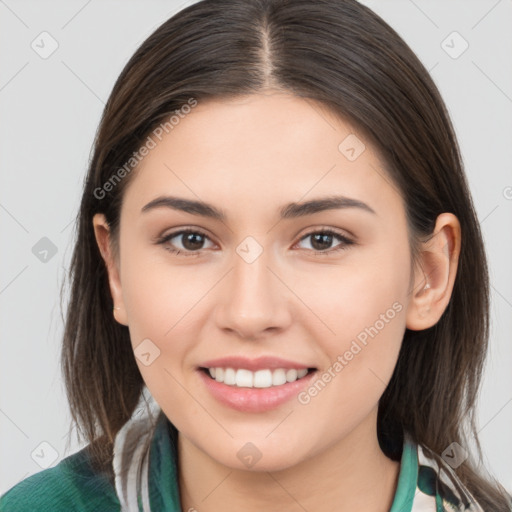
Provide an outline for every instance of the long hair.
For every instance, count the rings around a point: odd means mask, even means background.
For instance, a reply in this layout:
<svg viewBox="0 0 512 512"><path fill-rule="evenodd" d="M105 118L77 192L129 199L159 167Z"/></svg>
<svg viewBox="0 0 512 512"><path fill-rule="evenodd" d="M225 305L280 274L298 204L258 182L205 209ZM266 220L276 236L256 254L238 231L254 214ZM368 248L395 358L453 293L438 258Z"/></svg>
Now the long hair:
<svg viewBox="0 0 512 512"><path fill-rule="evenodd" d="M125 167L152 130L192 100L199 101L262 93L272 88L319 102L354 125L381 154L390 177L405 200L413 267L421 241L432 234L438 214L451 211L460 220L462 241L458 269L450 302L436 325L422 331L406 330L394 373L380 400L377 429L382 449L393 458L404 430L434 454L440 454L454 441L466 447L472 442L481 462L482 458L474 414L489 337L489 280L484 245L464 171L454 130L439 92L424 66L398 34L376 14L354 0L203 0L184 9L166 21L144 41L120 73L106 105L96 135L77 220L76 239L69 273L70 293L62 350L62 366L71 414L81 436L89 442L95 465L108 471L114 437L134 412L144 385L134 357L127 328L114 321L106 268L95 240L92 219L97 212L104 213L112 231L114 253L118 253L119 218L123 192L135 173ZM508 510L504 489L479 471L476 461L468 460L457 469L457 475L486 510Z"/></svg>

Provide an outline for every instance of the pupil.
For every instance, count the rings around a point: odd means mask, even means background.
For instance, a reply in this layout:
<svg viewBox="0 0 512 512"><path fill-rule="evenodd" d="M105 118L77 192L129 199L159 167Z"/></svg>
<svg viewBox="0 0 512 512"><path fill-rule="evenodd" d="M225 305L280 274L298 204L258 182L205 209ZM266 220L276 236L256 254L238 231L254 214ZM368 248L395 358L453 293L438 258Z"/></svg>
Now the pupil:
<svg viewBox="0 0 512 512"><path fill-rule="evenodd" d="M203 243L203 240L201 240L202 236L201 234L192 233L188 233L184 235L184 237L183 244L185 248L191 250L196 249L200 249Z"/></svg>
<svg viewBox="0 0 512 512"><path fill-rule="evenodd" d="M314 236L313 234L313 239L312 246L316 249L321 250L328 249L330 245L332 242L332 235L326 234L315 234Z"/></svg>

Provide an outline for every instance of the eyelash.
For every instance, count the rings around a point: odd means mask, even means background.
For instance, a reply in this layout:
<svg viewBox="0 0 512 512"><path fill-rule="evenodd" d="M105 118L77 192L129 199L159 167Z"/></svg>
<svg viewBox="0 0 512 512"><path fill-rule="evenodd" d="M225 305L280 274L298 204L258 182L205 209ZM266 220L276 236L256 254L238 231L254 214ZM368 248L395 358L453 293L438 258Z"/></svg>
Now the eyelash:
<svg viewBox="0 0 512 512"><path fill-rule="evenodd" d="M312 251L315 256L326 256L348 249L349 246L356 245L354 241L339 233L328 228L327 228L309 232L300 238L299 242L313 235L318 234L331 235L338 239L342 243L334 248L322 251L318 251L311 249L306 249L306 251ZM209 239L207 234L198 229L185 228L166 235L157 239L155 244L160 244L164 246L164 249L175 255L181 255L185 257L195 257L201 255L201 250L195 251L184 251L179 249L175 249L169 246L164 245L170 240L179 235L183 235L192 233L197 234Z"/></svg>

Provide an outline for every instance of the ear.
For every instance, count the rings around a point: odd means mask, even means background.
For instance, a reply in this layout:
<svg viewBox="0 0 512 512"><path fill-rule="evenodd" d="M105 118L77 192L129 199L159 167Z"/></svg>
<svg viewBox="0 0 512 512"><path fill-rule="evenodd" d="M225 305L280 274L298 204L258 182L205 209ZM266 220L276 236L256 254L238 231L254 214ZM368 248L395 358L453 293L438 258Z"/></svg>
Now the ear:
<svg viewBox="0 0 512 512"><path fill-rule="evenodd" d="M95 214L93 218L93 224L96 240L101 254L106 266L111 294L114 306L113 315L117 322L126 326L128 325L126 312L123 297L121 283L119 275L119 264L114 255L112 248L110 236L110 228L104 214Z"/></svg>
<svg viewBox="0 0 512 512"><path fill-rule="evenodd" d="M423 242L420 257L420 261L414 272L414 282L408 307L406 319L406 327L412 330L422 330L433 326L438 322L450 301L457 270L461 243L461 233L460 224L456 216L450 213L443 213L437 217L433 234L427 241Z"/></svg>

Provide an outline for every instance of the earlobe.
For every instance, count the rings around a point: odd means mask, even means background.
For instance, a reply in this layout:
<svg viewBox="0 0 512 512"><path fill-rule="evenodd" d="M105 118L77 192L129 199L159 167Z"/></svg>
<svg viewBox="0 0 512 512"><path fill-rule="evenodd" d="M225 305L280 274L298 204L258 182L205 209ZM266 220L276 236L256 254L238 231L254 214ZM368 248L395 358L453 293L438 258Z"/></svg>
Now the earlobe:
<svg viewBox="0 0 512 512"><path fill-rule="evenodd" d="M104 214L96 214L93 218L93 225L96 241L100 252L106 267L112 299L114 304L112 313L116 321L121 324L127 326L128 324L124 304L118 266L113 254L110 237L110 230Z"/></svg>
<svg viewBox="0 0 512 512"><path fill-rule="evenodd" d="M444 213L438 216L433 234L422 245L420 260L414 273L414 284L410 293L406 322L406 328L413 330L422 330L433 326L438 322L449 303L453 289L457 270L460 251L461 239L460 224L456 216L450 213Z"/></svg>

